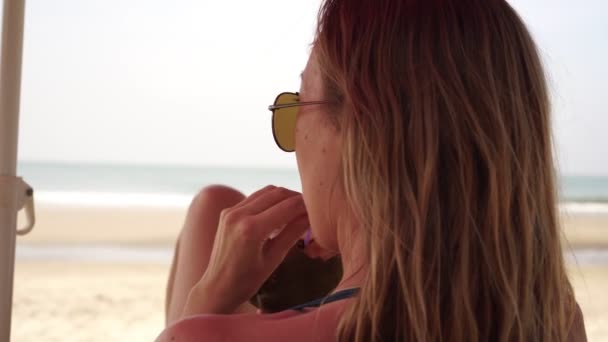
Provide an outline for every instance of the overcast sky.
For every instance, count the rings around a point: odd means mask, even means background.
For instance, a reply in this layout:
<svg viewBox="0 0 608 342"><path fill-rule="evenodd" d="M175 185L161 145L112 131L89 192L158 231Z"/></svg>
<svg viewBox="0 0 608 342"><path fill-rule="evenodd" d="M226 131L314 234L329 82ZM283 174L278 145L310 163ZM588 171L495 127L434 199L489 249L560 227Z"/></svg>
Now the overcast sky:
<svg viewBox="0 0 608 342"><path fill-rule="evenodd" d="M313 34L318 1L300 0L230 1L168 0L27 0L26 6L20 147L20 160L68 161L280 167L295 168L295 155L280 152L275 146L270 129L270 113L265 109L280 91L296 91L299 86L299 75L305 64ZM513 4L525 19L539 44L550 76L554 102L555 134L561 171L569 174L608 175L608 113L606 106L608 71L608 3L602 0L512 0Z"/></svg>

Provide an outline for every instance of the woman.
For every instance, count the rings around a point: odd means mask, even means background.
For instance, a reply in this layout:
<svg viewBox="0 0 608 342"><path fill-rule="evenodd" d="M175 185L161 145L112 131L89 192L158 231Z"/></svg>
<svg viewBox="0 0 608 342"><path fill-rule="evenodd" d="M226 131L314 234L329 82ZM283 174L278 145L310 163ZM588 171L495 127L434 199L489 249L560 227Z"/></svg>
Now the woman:
<svg viewBox="0 0 608 342"><path fill-rule="evenodd" d="M544 73L536 47L520 18L504 0L382 0L376 1L326 0L321 8L313 50L303 75L300 95L280 96L274 106L275 139L283 150L295 150L303 188L303 195L270 186L246 198L230 188L215 187L204 190L194 201L181 237L168 293L168 324L159 341L208 340L382 341L585 341L584 327L564 265L557 215L549 101ZM333 292L352 296L313 308L258 315L247 302L310 225L315 243L328 255L339 253L343 264L343 277ZM291 103L298 110L297 116L282 106ZM274 240L267 236L285 225Z"/></svg>

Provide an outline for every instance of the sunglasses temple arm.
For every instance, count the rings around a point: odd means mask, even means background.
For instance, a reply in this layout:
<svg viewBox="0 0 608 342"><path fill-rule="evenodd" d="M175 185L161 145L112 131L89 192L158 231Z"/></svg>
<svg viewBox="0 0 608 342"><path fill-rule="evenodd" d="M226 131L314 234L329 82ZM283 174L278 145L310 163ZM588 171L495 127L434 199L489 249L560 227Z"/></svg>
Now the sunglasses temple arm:
<svg viewBox="0 0 608 342"><path fill-rule="evenodd" d="M278 105L271 105L267 108L272 111L273 110L285 108L295 107L308 105L325 104L329 102L327 101L315 101L311 102L301 102L288 104Z"/></svg>

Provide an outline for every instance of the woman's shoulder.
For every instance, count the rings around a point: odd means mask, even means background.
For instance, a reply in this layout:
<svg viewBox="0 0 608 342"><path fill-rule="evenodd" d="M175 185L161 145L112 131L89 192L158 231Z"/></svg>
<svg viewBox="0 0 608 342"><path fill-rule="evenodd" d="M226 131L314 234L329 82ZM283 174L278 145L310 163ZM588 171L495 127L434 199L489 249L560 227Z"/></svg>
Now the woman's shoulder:
<svg viewBox="0 0 608 342"><path fill-rule="evenodd" d="M287 340L291 342L310 341L334 341L337 325L342 312L347 301L340 301L302 312L292 310L288 310L272 314L258 314L252 313L229 315L199 315L186 318L175 323L164 330L156 340L158 342L170 341L174 342L205 341L283 341Z"/></svg>

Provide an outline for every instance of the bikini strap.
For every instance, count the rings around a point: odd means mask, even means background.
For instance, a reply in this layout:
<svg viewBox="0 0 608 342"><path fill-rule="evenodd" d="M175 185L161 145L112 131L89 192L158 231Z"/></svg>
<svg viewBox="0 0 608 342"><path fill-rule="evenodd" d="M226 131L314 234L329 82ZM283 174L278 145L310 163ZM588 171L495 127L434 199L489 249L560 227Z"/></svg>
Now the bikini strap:
<svg viewBox="0 0 608 342"><path fill-rule="evenodd" d="M292 310L303 311L303 309L310 307L318 307L323 304L331 303L332 302L349 298L354 296L359 290L359 288L352 288L341 290L332 294L328 296L317 299L300 305L295 306L289 309Z"/></svg>

